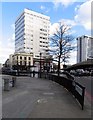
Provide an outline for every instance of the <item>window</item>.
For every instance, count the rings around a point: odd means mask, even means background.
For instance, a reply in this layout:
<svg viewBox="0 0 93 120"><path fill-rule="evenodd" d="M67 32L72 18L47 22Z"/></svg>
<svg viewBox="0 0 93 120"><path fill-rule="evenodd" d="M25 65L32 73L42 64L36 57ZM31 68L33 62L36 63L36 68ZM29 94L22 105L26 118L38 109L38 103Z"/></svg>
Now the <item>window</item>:
<svg viewBox="0 0 93 120"><path fill-rule="evenodd" d="M22 65L22 61L20 61L20 65Z"/></svg>
<svg viewBox="0 0 93 120"><path fill-rule="evenodd" d="M31 60L30 56L29 59L30 60Z"/></svg>
<svg viewBox="0 0 93 120"><path fill-rule="evenodd" d="M29 61L29 65L30 67L30 63Z"/></svg>
<svg viewBox="0 0 93 120"><path fill-rule="evenodd" d="M44 38L42 39L48 39L46 38L42 37Z"/></svg>
<svg viewBox="0 0 93 120"><path fill-rule="evenodd" d="M22 56L20 56L20 59L22 59Z"/></svg>
<svg viewBox="0 0 93 120"><path fill-rule="evenodd" d="M17 64L18 66L18 62L17 60Z"/></svg>
<svg viewBox="0 0 93 120"><path fill-rule="evenodd" d="M26 60L26 57L24 57L24 60Z"/></svg>
<svg viewBox="0 0 93 120"><path fill-rule="evenodd" d="M35 57L40 57L37 55L35 55Z"/></svg>
<svg viewBox="0 0 93 120"><path fill-rule="evenodd" d="M24 65L26 66L26 61L24 61Z"/></svg>

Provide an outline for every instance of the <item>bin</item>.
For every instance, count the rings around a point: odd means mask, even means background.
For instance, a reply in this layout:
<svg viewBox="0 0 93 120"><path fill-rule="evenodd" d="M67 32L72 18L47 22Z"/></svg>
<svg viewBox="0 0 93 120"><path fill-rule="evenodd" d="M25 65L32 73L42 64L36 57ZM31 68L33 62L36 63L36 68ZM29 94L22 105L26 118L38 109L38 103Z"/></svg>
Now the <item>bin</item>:
<svg viewBox="0 0 93 120"><path fill-rule="evenodd" d="M9 91L10 90L9 79L4 79L4 91Z"/></svg>

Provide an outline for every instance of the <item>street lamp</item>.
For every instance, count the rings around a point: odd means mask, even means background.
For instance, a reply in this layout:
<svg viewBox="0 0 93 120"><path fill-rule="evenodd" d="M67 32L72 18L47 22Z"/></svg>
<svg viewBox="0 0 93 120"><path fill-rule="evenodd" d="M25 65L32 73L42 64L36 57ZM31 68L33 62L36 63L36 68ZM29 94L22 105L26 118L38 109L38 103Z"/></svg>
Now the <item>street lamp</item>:
<svg viewBox="0 0 93 120"><path fill-rule="evenodd" d="M59 42L60 48L60 50L58 63L58 75L59 77L60 69L60 60L62 52L62 40L61 38Z"/></svg>
<svg viewBox="0 0 93 120"><path fill-rule="evenodd" d="M41 77L41 55L42 53L40 51L40 79Z"/></svg>

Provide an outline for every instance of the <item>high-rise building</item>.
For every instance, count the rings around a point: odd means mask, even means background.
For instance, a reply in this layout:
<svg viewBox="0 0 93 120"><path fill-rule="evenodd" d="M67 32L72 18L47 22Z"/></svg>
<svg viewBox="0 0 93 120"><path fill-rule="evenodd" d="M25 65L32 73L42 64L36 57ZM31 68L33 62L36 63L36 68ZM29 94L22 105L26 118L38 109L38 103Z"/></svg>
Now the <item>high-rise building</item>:
<svg viewBox="0 0 93 120"><path fill-rule="evenodd" d="M38 58L40 57L40 53L41 53L47 50L48 49L49 37L50 17L42 14L40 13L38 13L28 9L24 9L23 13L18 17L15 23L15 53L31 53L33 54L33 58Z"/></svg>
<svg viewBox="0 0 93 120"><path fill-rule="evenodd" d="M88 60L89 59L93 59L93 38L89 36L84 36L86 35L79 37L77 39L77 63Z"/></svg>

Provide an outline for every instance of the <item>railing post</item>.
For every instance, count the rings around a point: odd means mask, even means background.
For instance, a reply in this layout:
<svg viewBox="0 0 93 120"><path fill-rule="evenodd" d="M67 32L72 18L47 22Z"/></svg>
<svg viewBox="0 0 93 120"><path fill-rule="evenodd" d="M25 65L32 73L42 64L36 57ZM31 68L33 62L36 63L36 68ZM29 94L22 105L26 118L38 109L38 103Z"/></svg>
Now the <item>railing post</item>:
<svg viewBox="0 0 93 120"><path fill-rule="evenodd" d="M85 91L85 87L83 87L82 96L82 111L84 108L84 99Z"/></svg>

